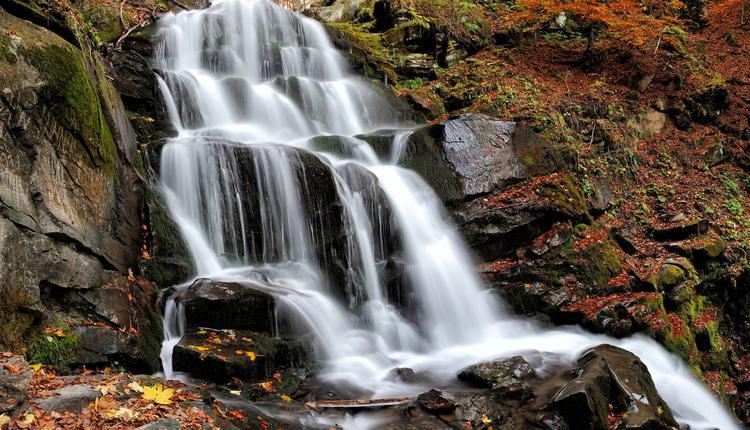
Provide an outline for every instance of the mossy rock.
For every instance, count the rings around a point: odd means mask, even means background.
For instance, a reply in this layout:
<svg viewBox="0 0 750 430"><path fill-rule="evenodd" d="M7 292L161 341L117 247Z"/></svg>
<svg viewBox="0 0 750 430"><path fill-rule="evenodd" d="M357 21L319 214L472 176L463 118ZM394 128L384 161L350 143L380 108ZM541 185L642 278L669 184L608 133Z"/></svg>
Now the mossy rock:
<svg viewBox="0 0 750 430"><path fill-rule="evenodd" d="M60 371L65 372L70 371L72 366L76 363L80 346L80 341L78 337L75 333L69 331L69 327L58 326L59 333L39 333L28 339L26 357L29 363L49 365Z"/></svg>

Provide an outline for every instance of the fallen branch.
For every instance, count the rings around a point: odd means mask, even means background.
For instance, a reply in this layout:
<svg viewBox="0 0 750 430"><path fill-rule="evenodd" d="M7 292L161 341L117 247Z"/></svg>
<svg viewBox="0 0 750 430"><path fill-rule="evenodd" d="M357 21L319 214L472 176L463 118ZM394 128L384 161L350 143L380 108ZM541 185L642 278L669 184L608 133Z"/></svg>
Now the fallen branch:
<svg viewBox="0 0 750 430"><path fill-rule="evenodd" d="M185 5L181 3L176 0L166 0L170 3L184 10L190 10L190 8Z"/></svg>
<svg viewBox="0 0 750 430"><path fill-rule="evenodd" d="M342 400L324 400L305 403L305 406L311 409L352 409L375 408L398 406L409 403L411 399L407 397L396 397L398 398L375 399Z"/></svg>

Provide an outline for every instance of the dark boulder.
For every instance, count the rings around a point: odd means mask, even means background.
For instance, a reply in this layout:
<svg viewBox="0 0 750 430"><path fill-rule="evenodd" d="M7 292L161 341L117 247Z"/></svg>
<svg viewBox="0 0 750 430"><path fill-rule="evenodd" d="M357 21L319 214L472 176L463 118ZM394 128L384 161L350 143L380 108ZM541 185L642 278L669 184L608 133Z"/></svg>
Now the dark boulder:
<svg viewBox="0 0 750 430"><path fill-rule="evenodd" d="M174 349L173 360L175 370L188 372L192 375L219 383L225 382L235 378L248 382L256 382L271 378L278 370L307 366L311 353L309 342L304 339L283 340L255 332L246 331L202 329L192 331L186 335Z"/></svg>
<svg viewBox="0 0 750 430"><path fill-rule="evenodd" d="M563 166L562 159L552 145L528 127L518 123L499 121L481 114L465 114L445 122L416 130L409 138L402 164L418 172L446 202L459 202L478 195L485 194L532 176L554 172Z"/></svg>
<svg viewBox="0 0 750 430"><path fill-rule="evenodd" d="M485 388L489 388L495 397L501 399L511 398L522 399L527 399L533 397L533 391L529 385L525 380L535 375L534 369L520 356L516 356L509 359L482 363L471 366L461 371L458 375L459 379L474 385Z"/></svg>
<svg viewBox="0 0 750 430"><path fill-rule="evenodd" d="M448 414L453 412L456 409L457 405L455 401L444 397L442 392L433 389L429 391L421 394L417 398L417 403L422 409L431 414L438 415Z"/></svg>
<svg viewBox="0 0 750 430"><path fill-rule="evenodd" d="M548 404L548 408L558 411L571 428L586 430L607 430L611 428L646 429L662 429L666 430L678 427L668 406L659 396L647 368L638 357L629 352L610 345L601 345L585 353L579 360L580 368L574 372L575 377L561 387ZM609 421L610 412L618 417L618 422L613 425Z"/></svg>
<svg viewBox="0 0 750 430"><path fill-rule="evenodd" d="M238 283L218 282L207 279L198 279L190 286L177 292L173 297L178 302L184 306L187 327L207 327L217 329L236 329L269 332L273 332L275 300L269 293L262 291L264 285L257 283Z"/></svg>
<svg viewBox="0 0 750 430"><path fill-rule="evenodd" d="M664 224L651 226L649 229L650 234L656 241L675 241L684 240L697 235L709 233L709 221L702 219L688 219Z"/></svg>
<svg viewBox="0 0 750 430"><path fill-rule="evenodd" d="M575 224L589 222L590 216L584 194L578 181L571 175L562 173L553 174L535 178L504 190L495 191L488 195L478 197L460 204L455 204L453 210L456 220L461 227L464 235L472 249L485 261L491 261L508 256L517 249L527 245L549 230L557 223L571 222ZM567 234L564 230L559 234Z"/></svg>

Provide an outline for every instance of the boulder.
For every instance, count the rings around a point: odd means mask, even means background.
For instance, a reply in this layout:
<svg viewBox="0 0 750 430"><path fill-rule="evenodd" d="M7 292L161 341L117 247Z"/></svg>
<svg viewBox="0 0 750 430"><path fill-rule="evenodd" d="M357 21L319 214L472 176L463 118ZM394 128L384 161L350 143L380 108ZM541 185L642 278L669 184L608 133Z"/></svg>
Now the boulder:
<svg viewBox="0 0 750 430"><path fill-rule="evenodd" d="M562 159L552 145L528 127L514 122L498 121L481 114L465 114L442 123L417 129L408 139L402 164L418 172L427 181L443 200L450 203L463 201L481 194L485 194L532 176L554 172L563 167Z"/></svg>
<svg viewBox="0 0 750 430"><path fill-rule="evenodd" d="M569 221L575 224L589 222L590 216L587 203L580 185L576 178L566 173L555 173L523 182L504 190L494 191L488 195L478 197L453 206L453 213L468 243L483 261L493 261L510 255L517 249L529 244L551 229L557 223L564 224ZM564 230L559 234L567 234Z"/></svg>
<svg viewBox="0 0 750 430"><path fill-rule="evenodd" d="M4 414L12 411L22 404L26 402L33 372L24 358L20 356L7 353L0 353L0 414Z"/></svg>
<svg viewBox="0 0 750 430"><path fill-rule="evenodd" d="M308 342L304 339L283 340L255 332L246 331L202 329L189 332L174 349L173 356L174 370L187 372L194 376L220 383L236 378L248 382L256 382L271 378L278 370L306 366L311 350Z"/></svg>
<svg viewBox="0 0 750 430"><path fill-rule="evenodd" d="M490 389L492 393L496 398L503 399L509 398L526 399L533 397L533 391L529 385L525 380L535 375L534 369L520 356L516 356L509 359L480 363L469 367L461 371L458 375L459 379L477 386Z"/></svg>
<svg viewBox="0 0 750 430"><path fill-rule="evenodd" d="M585 430L607 430L611 428L646 429L669 429L678 427L668 406L659 396L647 368L638 357L629 352L610 345L601 345L585 353L578 361L579 369L574 372L574 378L562 386L548 403L547 408L558 411L570 428ZM612 414L618 418L618 422L613 424L607 419Z"/></svg>
<svg viewBox="0 0 750 430"><path fill-rule="evenodd" d="M179 291L172 297L184 307L187 327L206 327L218 329L231 328L267 332L272 332L275 319L274 312L276 305L275 299L268 293L262 291L264 285L257 283L239 283L217 282L206 279L199 279L185 289Z"/></svg>
<svg viewBox="0 0 750 430"><path fill-rule="evenodd" d="M706 235L700 236L683 241L673 242L667 246L668 249L690 259L698 265L702 265L711 260L719 258L724 252L726 248L726 243L722 237L715 232L710 232Z"/></svg>
<svg viewBox="0 0 750 430"><path fill-rule="evenodd" d="M81 412L80 411L98 398L102 396L101 392L86 384L80 384L76 385L71 385L52 391L52 395L43 399L38 402L38 407L49 413L53 412L62 413L68 412L73 413Z"/></svg>
<svg viewBox="0 0 750 430"><path fill-rule="evenodd" d="M369 2L366 0L335 0L329 5L310 8L310 13L319 20L325 22L330 23L350 21L354 19L359 9Z"/></svg>
<svg viewBox="0 0 750 430"><path fill-rule="evenodd" d="M669 223L650 226L649 231L651 235L655 240L664 242L684 240L697 235L708 233L710 224L708 220L697 218L695 219L687 219Z"/></svg>
<svg viewBox="0 0 750 430"><path fill-rule="evenodd" d="M436 415L440 415L452 413L456 409L457 405L456 402L443 396L443 392L433 389L429 391L421 394L417 398L417 403L422 409L431 414Z"/></svg>

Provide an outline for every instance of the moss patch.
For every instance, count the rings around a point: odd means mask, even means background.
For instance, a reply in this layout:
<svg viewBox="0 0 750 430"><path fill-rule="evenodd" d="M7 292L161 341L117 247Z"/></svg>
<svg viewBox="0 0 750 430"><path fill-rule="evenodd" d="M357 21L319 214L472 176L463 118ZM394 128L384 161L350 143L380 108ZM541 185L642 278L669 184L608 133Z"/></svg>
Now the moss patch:
<svg viewBox="0 0 750 430"><path fill-rule="evenodd" d="M115 145L96 92L85 67L80 53L71 47L52 45L41 48L33 48L22 52L27 60L38 70L47 84L42 91L42 95L47 99L52 113L62 127L72 134L81 144L81 148L69 148L73 155L77 154L91 165L111 175L115 168Z"/></svg>
<svg viewBox="0 0 750 430"><path fill-rule="evenodd" d="M50 365L56 369L64 372L70 370L72 364L76 360L78 353L80 341L76 335L68 330L60 328L60 334L64 334L64 336L59 336L53 333L40 333L32 337L28 341L27 360L31 363Z"/></svg>

